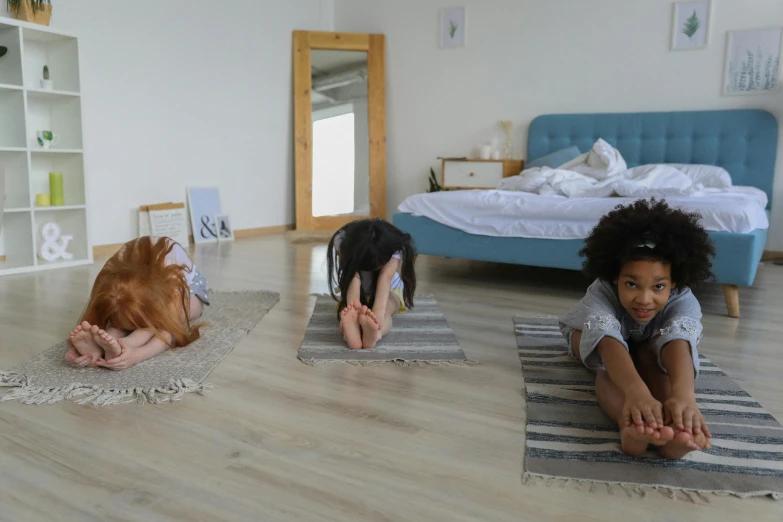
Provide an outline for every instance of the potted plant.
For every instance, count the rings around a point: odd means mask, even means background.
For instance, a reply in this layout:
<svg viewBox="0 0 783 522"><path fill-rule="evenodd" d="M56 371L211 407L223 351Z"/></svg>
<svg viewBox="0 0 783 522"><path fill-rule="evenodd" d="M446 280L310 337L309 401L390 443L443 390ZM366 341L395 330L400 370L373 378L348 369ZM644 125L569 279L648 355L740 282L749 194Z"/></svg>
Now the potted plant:
<svg viewBox="0 0 783 522"><path fill-rule="evenodd" d="M51 0L6 0L7 9L11 12L16 19L48 26L50 22L52 10Z"/></svg>
<svg viewBox="0 0 783 522"><path fill-rule="evenodd" d="M41 82L41 88L47 90L52 90L53 86L53 82L50 78L49 70L47 65L44 65L43 70Z"/></svg>

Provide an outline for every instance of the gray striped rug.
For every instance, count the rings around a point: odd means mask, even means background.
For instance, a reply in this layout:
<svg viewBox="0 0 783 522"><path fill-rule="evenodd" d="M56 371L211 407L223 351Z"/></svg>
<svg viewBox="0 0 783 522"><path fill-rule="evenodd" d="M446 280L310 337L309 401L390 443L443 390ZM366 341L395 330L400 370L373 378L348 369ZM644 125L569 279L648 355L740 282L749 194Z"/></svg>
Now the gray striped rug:
<svg viewBox="0 0 783 522"><path fill-rule="evenodd" d="M415 297L415 307L406 313L395 314L391 332L380 341L375 349L351 350L347 348L339 328L336 312L336 302L329 296L319 295L298 354L299 359L308 364L343 362L366 365L393 361L399 364L424 363L453 363L464 364L469 363L454 334L440 310L436 301L432 296Z"/></svg>
<svg viewBox="0 0 783 522"><path fill-rule="evenodd" d="M753 398L706 358L701 358L701 373L696 385L697 401L706 418L713 436L712 448L705 452L693 452L680 461L665 460L652 450L642 457L629 457L620 452L618 427L597 406L594 391L594 376L579 363L567 355L566 344L558 329L557 319L537 317L514 317L515 329L527 395L526 449L524 482L571 482L575 485L590 483L591 489L600 484L642 494L649 490L660 490L674 496L679 492L691 498L707 493L745 497L766 495L777 500L783 499L783 427Z"/></svg>

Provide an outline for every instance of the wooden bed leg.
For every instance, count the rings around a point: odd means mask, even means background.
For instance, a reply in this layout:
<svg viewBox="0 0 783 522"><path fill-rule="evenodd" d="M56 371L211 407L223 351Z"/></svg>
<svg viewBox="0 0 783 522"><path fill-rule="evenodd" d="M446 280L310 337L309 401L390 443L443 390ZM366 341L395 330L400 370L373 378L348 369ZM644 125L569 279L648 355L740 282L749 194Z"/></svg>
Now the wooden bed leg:
<svg viewBox="0 0 783 522"><path fill-rule="evenodd" d="M740 315L738 285L724 285L723 287L725 299L728 311L728 316L739 319Z"/></svg>

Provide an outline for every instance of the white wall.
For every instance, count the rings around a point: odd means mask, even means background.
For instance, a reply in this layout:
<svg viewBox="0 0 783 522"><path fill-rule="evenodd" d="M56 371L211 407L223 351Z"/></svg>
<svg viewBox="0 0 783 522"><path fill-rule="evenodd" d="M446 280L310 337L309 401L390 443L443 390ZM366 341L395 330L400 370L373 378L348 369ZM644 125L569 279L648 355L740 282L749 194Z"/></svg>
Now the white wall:
<svg viewBox="0 0 783 522"><path fill-rule="evenodd" d="M72 0L55 2L51 26L72 33L80 37L85 161L88 172L93 244L120 243L134 237L137 219L134 210L141 204L169 201L185 201L185 186L214 185L220 187L223 211L230 214L235 229L281 225L294 222L292 127L292 62L291 41L293 29L332 29L334 0L243 0L226 3L179 0Z"/></svg>
<svg viewBox="0 0 783 522"><path fill-rule="evenodd" d="M389 213L408 195L424 191L430 166L437 167L437 155L471 155L475 146L501 134L495 122L508 118L516 123L515 140L517 158L523 155L529 120L542 113L652 111L746 108L766 108L783 121L783 94L723 98L721 90L727 30L783 25L783 2L776 0L714 0L711 43L707 50L670 52L672 0L462 0L456 3L442 0L335 0L335 27L338 31L379 32L387 35L387 152ZM438 49L439 7L467 4L467 47L456 50ZM783 150L779 150L772 229L767 249L783 251Z"/></svg>

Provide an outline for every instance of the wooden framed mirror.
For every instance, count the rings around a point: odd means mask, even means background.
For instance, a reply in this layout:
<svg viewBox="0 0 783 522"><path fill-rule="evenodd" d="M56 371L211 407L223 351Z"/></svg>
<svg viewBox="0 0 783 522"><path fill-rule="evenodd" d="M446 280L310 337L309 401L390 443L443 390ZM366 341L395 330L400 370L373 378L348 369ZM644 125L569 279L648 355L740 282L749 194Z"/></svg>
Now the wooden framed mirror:
<svg viewBox="0 0 783 522"><path fill-rule="evenodd" d="M385 40L383 35L310 31L294 31L293 40L296 231L334 231L350 221L370 217L386 217L385 86L384 58Z"/></svg>

